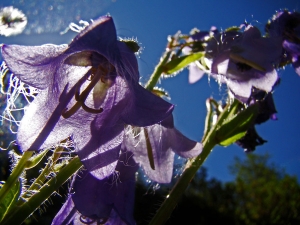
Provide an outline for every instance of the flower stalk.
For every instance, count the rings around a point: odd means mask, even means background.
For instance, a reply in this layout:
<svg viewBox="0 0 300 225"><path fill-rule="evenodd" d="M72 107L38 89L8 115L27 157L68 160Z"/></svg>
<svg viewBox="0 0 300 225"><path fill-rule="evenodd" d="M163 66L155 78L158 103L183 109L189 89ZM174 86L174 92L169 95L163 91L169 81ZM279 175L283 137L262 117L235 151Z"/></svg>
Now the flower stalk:
<svg viewBox="0 0 300 225"><path fill-rule="evenodd" d="M0 202L4 199L9 190L13 187L19 178L22 173L25 169L28 161L31 157L33 155L33 151L26 151L22 156L20 160L16 166L13 170L7 181L5 183L0 190Z"/></svg>
<svg viewBox="0 0 300 225"><path fill-rule="evenodd" d="M3 220L1 224L5 225L14 224L20 224L40 206L45 201L63 184L74 174L83 166L77 155L63 168L56 174L56 176L51 179L34 195L27 201L19 207L15 208L14 212L8 215L6 219Z"/></svg>
<svg viewBox="0 0 300 225"><path fill-rule="evenodd" d="M236 99L233 103L229 102L226 106L223 111L219 116L217 122L211 129L206 131L207 133L206 137L204 138L202 143L203 145L203 149L201 153L196 157L188 161L186 165L182 174L158 210L155 215L150 222L149 225L163 225L167 221L187 187L196 174L198 170L202 165L208 156L212 151L212 150L219 142L217 136L217 130L221 127L225 120L232 116L231 114L235 112L236 108L239 103ZM208 107L208 117L212 116L211 107ZM205 128L209 129L209 125Z"/></svg>

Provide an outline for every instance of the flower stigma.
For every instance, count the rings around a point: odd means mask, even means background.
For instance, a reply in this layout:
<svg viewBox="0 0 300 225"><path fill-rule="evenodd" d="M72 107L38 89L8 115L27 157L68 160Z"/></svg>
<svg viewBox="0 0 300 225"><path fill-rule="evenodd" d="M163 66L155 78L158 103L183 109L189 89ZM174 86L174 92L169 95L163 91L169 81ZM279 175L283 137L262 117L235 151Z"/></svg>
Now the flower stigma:
<svg viewBox="0 0 300 225"><path fill-rule="evenodd" d="M115 69L111 64L106 62L105 64L101 64L97 67L93 67L88 71L91 72L90 79L86 78L90 82L84 91L80 95L80 89L84 82L80 82L76 85L75 96L74 96L76 101L75 105L69 110L66 108L63 110L62 115L64 118L68 118L75 114L80 108L80 107L87 112L96 114L103 112L103 108L95 109L88 107L85 103L85 101L93 89L93 95L94 101L96 106L100 106L104 102L108 89L112 86L113 82L109 77L110 72L114 71Z"/></svg>

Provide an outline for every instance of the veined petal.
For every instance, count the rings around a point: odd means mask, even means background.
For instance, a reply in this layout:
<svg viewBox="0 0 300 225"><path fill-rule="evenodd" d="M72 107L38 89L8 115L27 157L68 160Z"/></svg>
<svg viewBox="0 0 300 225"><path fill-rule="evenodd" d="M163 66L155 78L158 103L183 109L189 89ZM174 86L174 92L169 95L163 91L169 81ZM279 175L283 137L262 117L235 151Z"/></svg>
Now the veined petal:
<svg viewBox="0 0 300 225"><path fill-rule="evenodd" d="M107 61L113 62L115 57L113 53L118 52L117 45L116 46L117 38L116 31L112 17L108 16L102 16L91 23L81 32L76 36L70 44L66 54L71 54L76 52L80 52L84 50L88 51L88 50L97 52L102 55L109 60Z"/></svg>
<svg viewBox="0 0 300 225"><path fill-rule="evenodd" d="M82 114L77 114L76 120L66 120L61 117L62 111L66 108L68 104L74 104L75 100L73 98L75 90L75 84L78 74L85 74L88 68L81 67L68 67L67 72L61 82L56 83L45 89L40 91L39 93L32 103L26 108L24 117L23 117L18 130L17 141L23 151L29 150L38 150L53 145L73 134L74 130L80 128L82 131L96 115L88 113L82 110ZM54 86L58 86L58 93L54 92ZM70 77L71 84L67 82ZM84 126L77 122L80 121Z"/></svg>
<svg viewBox="0 0 300 225"><path fill-rule="evenodd" d="M68 197L67 201L64 204L53 220L52 223L52 225L69 225L73 221L75 217L78 213L75 207L71 197Z"/></svg>
<svg viewBox="0 0 300 225"><path fill-rule="evenodd" d="M191 63L189 66L189 83L192 84L196 82L202 78L205 73L204 71L200 70L196 64L195 63Z"/></svg>
<svg viewBox="0 0 300 225"><path fill-rule="evenodd" d="M54 45L46 44L48 45L36 46L30 46L8 45L2 45L2 55L9 69L13 73L17 76L25 83L31 86L35 87L39 89L44 89L53 82L55 72L58 70L61 65L64 56L59 56L67 49L67 45Z"/></svg>
<svg viewBox="0 0 300 225"><path fill-rule="evenodd" d="M163 135L161 125L156 124L152 126L147 128L141 128L140 133L136 135L136 134L129 129L126 137L124 140L124 144L128 150L132 150L134 159L142 167L148 177L152 180L161 183L169 183L171 180L173 171L174 153L169 148L167 139L167 135ZM147 152L147 142L145 134L143 129L147 129L149 141L150 141L154 163L155 169L151 169L150 163Z"/></svg>
<svg viewBox="0 0 300 225"><path fill-rule="evenodd" d="M171 149L177 154L182 157L186 158L190 158L198 156L202 151L203 146L202 145L201 143L191 140L185 136L175 128L171 129L168 129L168 136L167 140L169 141Z"/></svg>
<svg viewBox="0 0 300 225"><path fill-rule="evenodd" d="M113 220L118 218L112 215L112 208L116 211L118 216L129 225L135 224L133 216L134 206L135 182L135 173L138 168L132 157L129 157L133 154L129 152L123 152L120 156L115 173L102 180L99 180L90 174L89 171L82 171L77 176L73 186L74 193L72 196L76 209L83 215L92 219L105 219L109 218Z"/></svg>
<svg viewBox="0 0 300 225"><path fill-rule="evenodd" d="M122 113L122 118L125 123L135 126L142 127L151 125L160 122L166 118L173 112L174 106L148 91L141 86L137 84L132 86L133 90L132 96L129 100L128 105L129 103L128 109Z"/></svg>
<svg viewBox="0 0 300 225"><path fill-rule="evenodd" d="M119 61L115 63L116 69L121 76L124 77L129 84L129 85L132 83L138 83L139 79L139 75L138 66L135 54L133 54L132 50L128 48L124 42L122 42L118 41L117 45L120 52L121 56Z"/></svg>

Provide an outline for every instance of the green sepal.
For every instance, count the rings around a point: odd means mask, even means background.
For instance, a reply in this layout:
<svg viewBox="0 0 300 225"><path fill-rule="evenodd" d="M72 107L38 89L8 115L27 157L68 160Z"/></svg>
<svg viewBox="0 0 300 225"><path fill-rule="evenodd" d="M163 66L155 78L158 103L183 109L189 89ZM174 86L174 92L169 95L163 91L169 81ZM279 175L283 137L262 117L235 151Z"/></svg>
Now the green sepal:
<svg viewBox="0 0 300 225"><path fill-rule="evenodd" d="M131 50L135 53L139 52L140 48L140 47L137 42L136 40L132 40L128 39L130 40L123 39L125 40L121 40L121 42L124 42L130 50Z"/></svg>
<svg viewBox="0 0 300 225"><path fill-rule="evenodd" d="M50 149L47 149L43 151L36 155L35 155L28 160L25 165L25 168L28 169L35 167L43 158L49 150Z"/></svg>
<svg viewBox="0 0 300 225"><path fill-rule="evenodd" d="M232 32L236 31L237 32L241 30L240 27L234 26L228 28L224 31L227 32L231 32L234 31Z"/></svg>
<svg viewBox="0 0 300 225"><path fill-rule="evenodd" d="M9 210L15 204L19 197L21 192L21 185L20 178L9 190L6 194L2 201L0 203L0 221L2 221L2 220ZM2 185L1 186L2 188Z"/></svg>
<svg viewBox="0 0 300 225"><path fill-rule="evenodd" d="M156 95L160 97L165 97L169 98L169 96L168 92L167 92L164 90L160 88L154 87L152 91L151 92Z"/></svg>
<svg viewBox="0 0 300 225"><path fill-rule="evenodd" d="M256 118L259 111L259 107L258 104L253 104L239 113L230 118L226 121L222 123L222 124L216 131L216 139L220 145L225 146L227 146L235 142L244 136L251 125L253 125L254 121Z"/></svg>
<svg viewBox="0 0 300 225"><path fill-rule="evenodd" d="M193 62L201 59L201 57L203 57L205 53L203 52L199 52L176 58L167 63L163 66L163 70L164 74L169 75L167 74L172 74L182 69L188 65L189 64Z"/></svg>

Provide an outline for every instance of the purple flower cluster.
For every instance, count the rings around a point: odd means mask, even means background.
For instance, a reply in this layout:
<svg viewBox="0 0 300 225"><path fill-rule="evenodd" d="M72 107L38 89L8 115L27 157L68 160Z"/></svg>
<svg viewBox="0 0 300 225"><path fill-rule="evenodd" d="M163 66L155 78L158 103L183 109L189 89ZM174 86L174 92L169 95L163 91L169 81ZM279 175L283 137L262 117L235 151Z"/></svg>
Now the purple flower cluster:
<svg viewBox="0 0 300 225"><path fill-rule="evenodd" d="M235 97L244 102L248 101L254 89L261 90L267 92L271 92L279 78L275 69L277 64L280 62L281 54L282 53L280 39L278 38L272 38L262 37L260 32L256 27L249 25L244 25L244 30L242 33L239 29L220 32L215 32L213 36L206 42L205 55L204 60L206 69L205 72L209 73L219 82L226 83L230 91ZM197 76L197 73L193 67L193 71L189 76ZM198 69L198 73L203 73L203 70ZM190 80L198 80L196 79L190 78Z"/></svg>
<svg viewBox="0 0 300 225"><path fill-rule="evenodd" d="M174 106L170 104L143 88L139 83L139 75L137 61L133 51L125 42L117 40L116 32L112 17L104 16L94 21L75 37L69 45L52 45L32 46L2 45L2 54L7 66L12 73L25 83L39 89L39 93L27 109L19 127L17 135L17 142L23 151L35 151L57 145L61 140L71 136L75 144L75 150L86 170L77 174L71 183L72 191L67 201L54 220L52 224L81 224L103 223L114 224L134 224L133 213L135 175L138 165L142 166L147 175L154 181L164 183L170 182L173 168L174 152L183 157L193 157L201 153L202 145L185 137L174 127L172 113Z"/></svg>

